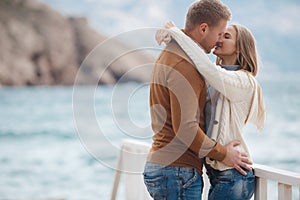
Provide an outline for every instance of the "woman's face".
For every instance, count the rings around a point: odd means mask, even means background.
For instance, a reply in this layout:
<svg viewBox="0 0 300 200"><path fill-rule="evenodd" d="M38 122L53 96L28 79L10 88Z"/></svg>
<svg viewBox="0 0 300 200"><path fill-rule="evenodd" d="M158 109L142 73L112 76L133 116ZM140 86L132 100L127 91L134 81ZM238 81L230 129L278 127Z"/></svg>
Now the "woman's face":
<svg viewBox="0 0 300 200"><path fill-rule="evenodd" d="M213 52L214 54L222 59L231 58L236 58L237 54L236 41L237 34L236 31L233 26L228 26L225 31L223 35L219 39L216 44L215 50Z"/></svg>

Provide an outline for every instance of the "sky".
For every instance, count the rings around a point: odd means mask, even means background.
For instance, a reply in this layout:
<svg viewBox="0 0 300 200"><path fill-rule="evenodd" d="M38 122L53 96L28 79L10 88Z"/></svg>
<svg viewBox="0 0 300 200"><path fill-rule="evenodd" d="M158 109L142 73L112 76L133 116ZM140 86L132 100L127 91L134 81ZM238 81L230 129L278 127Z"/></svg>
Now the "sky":
<svg viewBox="0 0 300 200"><path fill-rule="evenodd" d="M126 31L144 27L162 26L166 21L171 20L175 21L178 26L183 26L186 12L190 4L194 2L193 0L121 0L76 0L40 0L59 10L66 15L74 15L85 16L89 19L91 24L99 30L107 35L111 35L117 34L122 31ZM299 20L300 18L300 1L292 0L254 0L250 1L240 0L226 0L222 1L232 10L232 21L241 23L252 28L256 28L269 29L284 35L293 36L297 36L300 32Z"/></svg>
<svg viewBox="0 0 300 200"><path fill-rule="evenodd" d="M256 39L259 53L265 66L267 71L286 72L294 73L295 71L300 73L297 60L300 43L300 0L224 0L223 3L227 5L232 11L232 20L228 23L238 23L247 26L253 33ZM189 6L194 0L125 0L76 0L39 0L55 8L65 15L80 16L85 16L88 20L91 26L106 36L111 37L127 31L148 27L162 27L167 21L172 20L179 27L183 27L187 10Z"/></svg>

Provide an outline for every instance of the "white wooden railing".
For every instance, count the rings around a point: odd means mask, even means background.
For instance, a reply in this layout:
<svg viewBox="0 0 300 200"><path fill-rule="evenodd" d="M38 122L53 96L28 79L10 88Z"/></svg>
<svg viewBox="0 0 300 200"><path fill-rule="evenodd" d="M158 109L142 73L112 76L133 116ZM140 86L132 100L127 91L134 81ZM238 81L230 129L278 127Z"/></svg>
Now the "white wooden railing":
<svg viewBox="0 0 300 200"><path fill-rule="evenodd" d="M268 180L272 180L277 182L278 186L278 199L281 200L292 200L292 186L296 186L299 191L299 195L298 199L300 200L300 174L298 174L291 172L277 169L262 165L254 164L255 174L257 178L256 185L255 200L263 200L267 199L267 188Z"/></svg>
<svg viewBox="0 0 300 200"><path fill-rule="evenodd" d="M118 169L116 172L111 196L111 200L119 199L122 200L150 200L151 198L148 193L144 184L142 174L147 155L150 148L149 144L133 140L124 140L121 149L118 162ZM268 181L270 180L274 181L278 183L278 200L292 200L293 191L292 190L294 185L299 191L299 195L298 199L300 200L300 174L298 174L291 172L277 169L262 165L255 164L254 167L256 178L256 189L254 197L254 200L267 200L268 194ZM117 198L118 189L122 172L124 175L124 186L125 194ZM203 200L207 199L208 185L209 187L207 176L203 172L204 185L203 196Z"/></svg>

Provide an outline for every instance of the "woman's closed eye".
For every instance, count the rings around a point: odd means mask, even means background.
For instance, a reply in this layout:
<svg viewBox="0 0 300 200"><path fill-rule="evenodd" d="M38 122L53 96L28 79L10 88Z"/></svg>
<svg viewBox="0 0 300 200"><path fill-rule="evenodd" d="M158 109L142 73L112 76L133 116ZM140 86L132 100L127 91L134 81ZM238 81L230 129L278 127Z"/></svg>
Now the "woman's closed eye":
<svg viewBox="0 0 300 200"><path fill-rule="evenodd" d="M224 36L225 39L231 39L231 35L229 33L225 33Z"/></svg>

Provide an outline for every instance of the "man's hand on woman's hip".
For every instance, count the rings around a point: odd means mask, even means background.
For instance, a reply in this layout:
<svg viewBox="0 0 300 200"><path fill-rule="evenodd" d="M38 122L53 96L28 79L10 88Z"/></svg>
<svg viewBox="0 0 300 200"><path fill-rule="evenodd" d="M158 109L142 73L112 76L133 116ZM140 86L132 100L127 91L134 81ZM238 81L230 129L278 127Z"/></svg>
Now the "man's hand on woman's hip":
<svg viewBox="0 0 300 200"><path fill-rule="evenodd" d="M235 149L236 146L240 145L240 142L236 140L235 140L224 146L227 148L227 152L226 156L222 162L226 165L230 167L233 167L241 173L241 174L246 175L246 173L242 168L246 169L246 170L250 171L253 169L248 165L252 165L252 161L249 158L248 154L244 152L241 152Z"/></svg>

